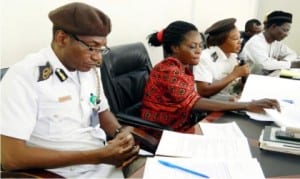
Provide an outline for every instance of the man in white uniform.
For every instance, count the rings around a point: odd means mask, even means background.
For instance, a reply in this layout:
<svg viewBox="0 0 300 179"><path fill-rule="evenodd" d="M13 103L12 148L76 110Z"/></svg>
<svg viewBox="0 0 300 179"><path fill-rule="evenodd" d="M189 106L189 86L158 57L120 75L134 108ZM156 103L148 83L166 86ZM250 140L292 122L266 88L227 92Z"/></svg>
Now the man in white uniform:
<svg viewBox="0 0 300 179"><path fill-rule="evenodd" d="M242 87L242 83L240 81L240 77L246 77L249 73L249 68L247 64L240 66L237 58L237 54L241 47L240 33L235 25L236 19L231 18L218 21L208 28L205 32L208 36L207 42L209 47L203 51L201 55L199 64L193 67L193 71L196 83L197 91L201 96L215 99L228 101L229 100L235 100L238 96L241 91Z"/></svg>
<svg viewBox="0 0 300 179"><path fill-rule="evenodd" d="M95 68L102 62L102 54L108 51L106 37L111 32L111 23L109 17L98 9L83 3L71 3L49 12L49 17L53 24L53 37L51 46L28 56L23 60L11 67L2 80L1 85L2 96L1 101L1 150L2 154L1 163L3 170L12 170L36 168L47 169L64 177L81 178L104 178L109 177L118 178L123 177L121 169L117 167L126 165L136 158L139 148L135 143L133 137L127 129L123 129L109 109L108 103L103 91L99 68ZM107 135L113 139L107 143ZM98 125L93 125L92 121L98 121Z"/></svg>
<svg viewBox="0 0 300 179"><path fill-rule="evenodd" d="M242 58L253 61L253 65L251 73L262 74L266 75L275 70L283 69L296 68L300 68L300 60L296 53L288 47L288 46L281 42L288 34L291 28L292 18L292 14L287 12L279 11L272 11L267 17L264 23L264 31L261 33L255 35L247 42L240 55Z"/></svg>

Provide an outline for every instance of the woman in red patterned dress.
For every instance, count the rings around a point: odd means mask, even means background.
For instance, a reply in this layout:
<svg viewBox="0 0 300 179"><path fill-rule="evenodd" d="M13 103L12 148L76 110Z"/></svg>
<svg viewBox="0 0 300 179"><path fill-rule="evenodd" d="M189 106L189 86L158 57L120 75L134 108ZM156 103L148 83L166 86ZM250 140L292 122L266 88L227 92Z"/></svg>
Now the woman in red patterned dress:
<svg viewBox="0 0 300 179"><path fill-rule="evenodd" d="M200 96L195 89L194 78L193 74L190 69L190 65L195 65L199 63L199 59L201 52L201 39L199 31L193 24L182 21L175 21L161 31L149 35L148 43L152 46L163 46L165 57L161 62L154 66L152 70L145 88L142 105L141 116L143 119L168 126L177 131L184 132L200 120L199 113L206 111L217 111L240 110L245 110L253 112L263 112L263 108L275 108L279 110L279 106L277 100L265 99L248 102L225 102L208 99Z"/></svg>

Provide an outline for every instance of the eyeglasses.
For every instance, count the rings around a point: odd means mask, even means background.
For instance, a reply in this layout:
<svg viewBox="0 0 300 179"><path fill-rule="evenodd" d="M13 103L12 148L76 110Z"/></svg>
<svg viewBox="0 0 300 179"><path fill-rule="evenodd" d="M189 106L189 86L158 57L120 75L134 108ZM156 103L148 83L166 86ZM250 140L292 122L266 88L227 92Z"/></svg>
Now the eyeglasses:
<svg viewBox="0 0 300 179"><path fill-rule="evenodd" d="M110 48L106 46L104 46L100 48L96 48L92 47L85 42L79 39L76 35L72 34L69 34L70 36L71 37L82 44L83 45L88 48L89 51L92 52L104 55L105 54L107 54L110 50Z"/></svg>

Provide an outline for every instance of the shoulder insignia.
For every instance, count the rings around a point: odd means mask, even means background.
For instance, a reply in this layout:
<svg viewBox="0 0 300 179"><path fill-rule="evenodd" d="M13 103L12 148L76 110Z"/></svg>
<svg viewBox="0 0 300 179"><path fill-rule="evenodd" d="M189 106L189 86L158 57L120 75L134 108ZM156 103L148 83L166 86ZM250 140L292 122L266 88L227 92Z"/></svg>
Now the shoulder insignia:
<svg viewBox="0 0 300 179"><path fill-rule="evenodd" d="M67 75L62 69L58 68L55 70L56 77L57 76L60 80L61 82L65 81L68 77Z"/></svg>
<svg viewBox="0 0 300 179"><path fill-rule="evenodd" d="M216 62L218 58L217 52L215 52L211 54L212 59L213 57L213 62Z"/></svg>
<svg viewBox="0 0 300 179"><path fill-rule="evenodd" d="M47 62L46 65L42 66L39 66L39 74L38 83L39 81L43 81L47 79L48 79L53 72L53 71L49 62Z"/></svg>

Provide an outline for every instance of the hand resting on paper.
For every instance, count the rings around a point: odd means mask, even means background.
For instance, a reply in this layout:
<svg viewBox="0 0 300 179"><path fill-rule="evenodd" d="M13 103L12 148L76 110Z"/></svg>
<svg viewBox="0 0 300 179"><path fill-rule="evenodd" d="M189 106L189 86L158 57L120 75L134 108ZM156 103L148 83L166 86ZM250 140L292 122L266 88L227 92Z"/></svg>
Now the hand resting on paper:
<svg viewBox="0 0 300 179"><path fill-rule="evenodd" d="M280 112L281 111L280 106L278 101L274 99L270 99L264 98L266 99L254 100L252 101L247 104L246 110L250 112L261 113L265 113L265 112L264 108L268 108L275 109Z"/></svg>

